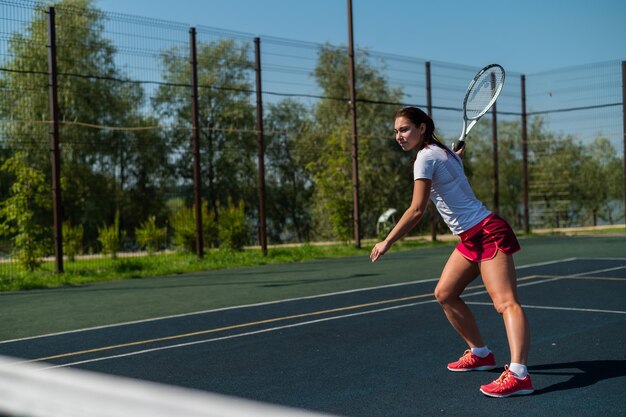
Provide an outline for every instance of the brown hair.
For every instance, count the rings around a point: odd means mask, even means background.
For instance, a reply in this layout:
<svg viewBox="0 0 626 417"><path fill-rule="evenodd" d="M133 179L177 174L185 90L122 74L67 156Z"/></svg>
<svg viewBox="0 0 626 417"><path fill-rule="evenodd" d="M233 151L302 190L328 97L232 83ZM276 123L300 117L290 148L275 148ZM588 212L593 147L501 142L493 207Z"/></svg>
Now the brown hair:
<svg viewBox="0 0 626 417"><path fill-rule="evenodd" d="M416 107L409 106L399 109L394 116L394 120L400 117L408 118L414 125L418 127L422 124L426 124L425 138L419 152L425 145L434 145L441 148L455 157L458 157L453 152L438 139L434 133L435 129L434 122L431 117L422 110Z"/></svg>

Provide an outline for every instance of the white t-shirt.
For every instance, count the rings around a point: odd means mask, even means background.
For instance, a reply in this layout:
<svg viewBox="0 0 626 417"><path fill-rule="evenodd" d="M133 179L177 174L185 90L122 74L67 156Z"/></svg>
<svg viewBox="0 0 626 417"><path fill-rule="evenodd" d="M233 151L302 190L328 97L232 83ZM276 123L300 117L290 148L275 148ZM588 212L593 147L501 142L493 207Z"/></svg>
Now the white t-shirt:
<svg viewBox="0 0 626 417"><path fill-rule="evenodd" d="M461 161L436 145L426 145L418 154L414 164L414 180L421 179L427 179L432 180L430 198L454 235L467 231L485 218L491 213L475 195L465 175Z"/></svg>

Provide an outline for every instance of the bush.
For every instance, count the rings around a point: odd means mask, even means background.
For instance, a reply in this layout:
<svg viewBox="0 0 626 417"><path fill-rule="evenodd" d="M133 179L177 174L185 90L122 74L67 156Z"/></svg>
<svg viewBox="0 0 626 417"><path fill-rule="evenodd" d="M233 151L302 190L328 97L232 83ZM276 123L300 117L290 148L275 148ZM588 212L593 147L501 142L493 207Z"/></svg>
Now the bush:
<svg viewBox="0 0 626 417"><path fill-rule="evenodd" d="M148 255L151 255L160 248L161 243L165 241L166 233L166 227L158 228L156 224L156 220L155 216L150 216L148 220L141 224L139 228L135 229L136 237L137 241L141 247L146 249Z"/></svg>
<svg viewBox="0 0 626 417"><path fill-rule="evenodd" d="M125 232L119 230L119 212L116 214L114 224L108 228L105 224L102 228L98 227L98 231L99 235L98 239L102 246L102 254L110 254L112 259L116 259L121 245L121 241L125 238L126 234Z"/></svg>
<svg viewBox="0 0 626 417"><path fill-rule="evenodd" d="M219 230L220 247L233 250L241 250L248 242L248 232L249 230L246 223L246 216L243 201L240 201L237 205L233 205L232 199L229 198L227 208L221 211Z"/></svg>
<svg viewBox="0 0 626 417"><path fill-rule="evenodd" d="M62 226L63 244L64 252L68 257L69 261L74 262L76 258L76 255L82 254L83 251L82 244L84 234L84 230L82 225L74 227L68 222L64 222Z"/></svg>
<svg viewBox="0 0 626 417"><path fill-rule="evenodd" d="M47 254L47 248L50 242L46 236L48 228L40 223L40 214L50 207L49 196L49 190L46 184L44 174L37 169L29 166L26 154L18 153L6 160L0 169L4 172L14 175L15 179L10 188L10 196L0 203L0 236L5 236L11 238L13 244L12 249L12 254L22 269L33 272L41 263L40 258Z"/></svg>
<svg viewBox="0 0 626 417"><path fill-rule="evenodd" d="M171 216L170 221L173 231L173 240L176 247L193 253L196 249L196 225L195 206L191 207L180 206ZM209 213L207 202L202 202L202 220L203 238L206 247L209 247L212 241L216 239L218 234L216 229L214 212Z"/></svg>

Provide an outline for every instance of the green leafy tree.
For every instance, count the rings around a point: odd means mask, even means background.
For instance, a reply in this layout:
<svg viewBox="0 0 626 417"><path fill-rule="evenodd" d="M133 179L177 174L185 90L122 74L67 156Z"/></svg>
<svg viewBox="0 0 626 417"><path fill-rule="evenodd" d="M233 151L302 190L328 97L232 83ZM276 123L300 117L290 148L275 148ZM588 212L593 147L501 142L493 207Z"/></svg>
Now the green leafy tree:
<svg viewBox="0 0 626 417"><path fill-rule="evenodd" d="M256 141L254 108L251 100L253 65L249 58L249 44L239 44L232 39L197 43L199 97L199 116L201 143L201 170L203 196L208 202L209 208L215 215L215 221L219 222L218 206L226 206L229 196L237 196L244 199L247 207L256 207L257 196ZM189 191L186 196L187 203L193 201L191 190L192 179L190 135L191 129L190 121L191 109L190 90L179 86L189 84L189 69L188 47L174 47L162 53L165 85L160 85L152 103L163 120L185 129L175 129L172 134L172 150L178 157L175 163L177 177L185 179Z"/></svg>
<svg viewBox="0 0 626 417"><path fill-rule="evenodd" d="M302 242L310 240L312 228L312 210L313 184L311 174L306 168L307 154L310 150L312 123L309 116L310 110L300 103L291 98L275 103L269 103L268 108L268 114L265 121L266 157L267 220L269 240L273 242L294 241Z"/></svg>
<svg viewBox="0 0 626 417"><path fill-rule="evenodd" d="M564 227L575 224L577 214L570 209L573 203L579 196L576 191L576 177L582 166L584 155L583 148L574 136L568 135L562 135L547 131L543 127L543 122L539 121L533 124L532 137L531 157L529 163L529 193L532 197L533 208L540 217L535 221L545 227Z"/></svg>
<svg viewBox="0 0 626 417"><path fill-rule="evenodd" d="M315 208L317 232L320 236L346 238L353 235L351 145L351 130L348 83L348 65L345 48L325 45L320 48L314 75L326 98L319 100L315 110L316 126L326 134L318 136L310 154L308 166L315 180ZM384 64L376 65L366 50L360 50L357 54L356 70L357 78L356 88L359 141L359 168L361 221L364 235L376 236L376 222L380 214L390 207L407 207L410 196L406 156L398 150L392 135L392 116L398 106L384 103L400 102L403 94L400 89L391 88L384 75ZM332 229L329 234L327 219L331 219Z"/></svg>
<svg viewBox="0 0 626 417"><path fill-rule="evenodd" d="M612 224L623 215L620 206L623 162L608 139L601 135L585 146L576 136L559 134L550 131L541 117L535 117L530 120L529 139L529 186L531 222L534 227L560 227L591 224L596 225L599 219ZM519 122L502 121L498 126L499 153L498 157L500 184L500 213L518 227L523 227L521 220L522 200L521 142ZM468 177L476 194L492 210L494 193L491 124L483 119L471 132L471 145L465 153L464 162Z"/></svg>
<svg viewBox="0 0 626 417"><path fill-rule="evenodd" d="M18 153L6 160L0 169L16 177L11 186L11 195L0 203L0 217L2 221L0 225L0 234L11 238L13 242L13 256L21 267L28 271L33 271L39 266L41 257L48 254L50 229L42 226L41 213L50 209L50 190L46 183L44 175L38 170L30 166L25 153Z"/></svg>
<svg viewBox="0 0 626 417"><path fill-rule="evenodd" d="M520 126L519 122L501 121L498 125L498 143L499 213L513 225L519 228L524 227L521 223L522 182L522 172ZM472 131L468 140L471 145L467 149L464 155L463 162L467 176L477 197L491 210L495 210L494 192L495 182L493 171L494 164L491 120L482 119Z"/></svg>
<svg viewBox="0 0 626 417"><path fill-rule="evenodd" d="M348 241L354 236L352 216L353 202L351 168L349 156L350 146L345 139L346 133L330 134L325 139L325 150L317 160L310 162L307 166L313 173L315 184L315 195L313 208L316 221L316 231L318 236Z"/></svg>
<svg viewBox="0 0 626 417"><path fill-rule="evenodd" d="M105 37L103 13L95 7L93 0L64 0L51 3L35 5L35 13L23 32L13 33L8 43L9 57L2 65L9 70L0 74L0 89L8 94L0 95L0 119L8 123L4 130L6 146L14 150L21 149L28 152L32 165L49 176L50 169L48 121L49 119L47 36L45 6L52 5L56 10L57 55L60 120L63 202L64 215L84 226L85 240L90 245L96 242L97 227L119 210L124 210L124 221L136 225L150 213L165 216L164 202L156 184L165 184L168 171L166 139L153 131L100 129L93 126L126 126L141 127L157 124L142 115L144 96L141 86L135 83L118 82L128 77L116 66L115 55L117 51L110 40Z"/></svg>
<svg viewBox="0 0 626 417"><path fill-rule="evenodd" d="M576 211L583 214L582 221L588 224L597 225L599 219L611 224L622 218L624 214L622 202L623 202L623 159L619 157L615 148L606 137L599 135L584 148L582 166L576 184L576 189L580 197L577 201Z"/></svg>

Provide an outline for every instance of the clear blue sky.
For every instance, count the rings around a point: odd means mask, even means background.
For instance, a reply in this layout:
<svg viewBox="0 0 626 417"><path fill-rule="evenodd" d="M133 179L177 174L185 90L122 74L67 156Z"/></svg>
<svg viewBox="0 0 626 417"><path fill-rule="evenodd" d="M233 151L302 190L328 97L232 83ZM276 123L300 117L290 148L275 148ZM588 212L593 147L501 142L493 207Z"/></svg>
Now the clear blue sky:
<svg viewBox="0 0 626 417"><path fill-rule="evenodd" d="M542 71L609 60L626 60L626 0L485 0L476 2L464 0L353 0L354 36L356 45L373 51L410 56L430 60L479 66L496 61L510 70L529 74ZM270 36L318 43L347 44L347 0L96 0L96 5L104 11L135 15L248 33L257 36Z"/></svg>

